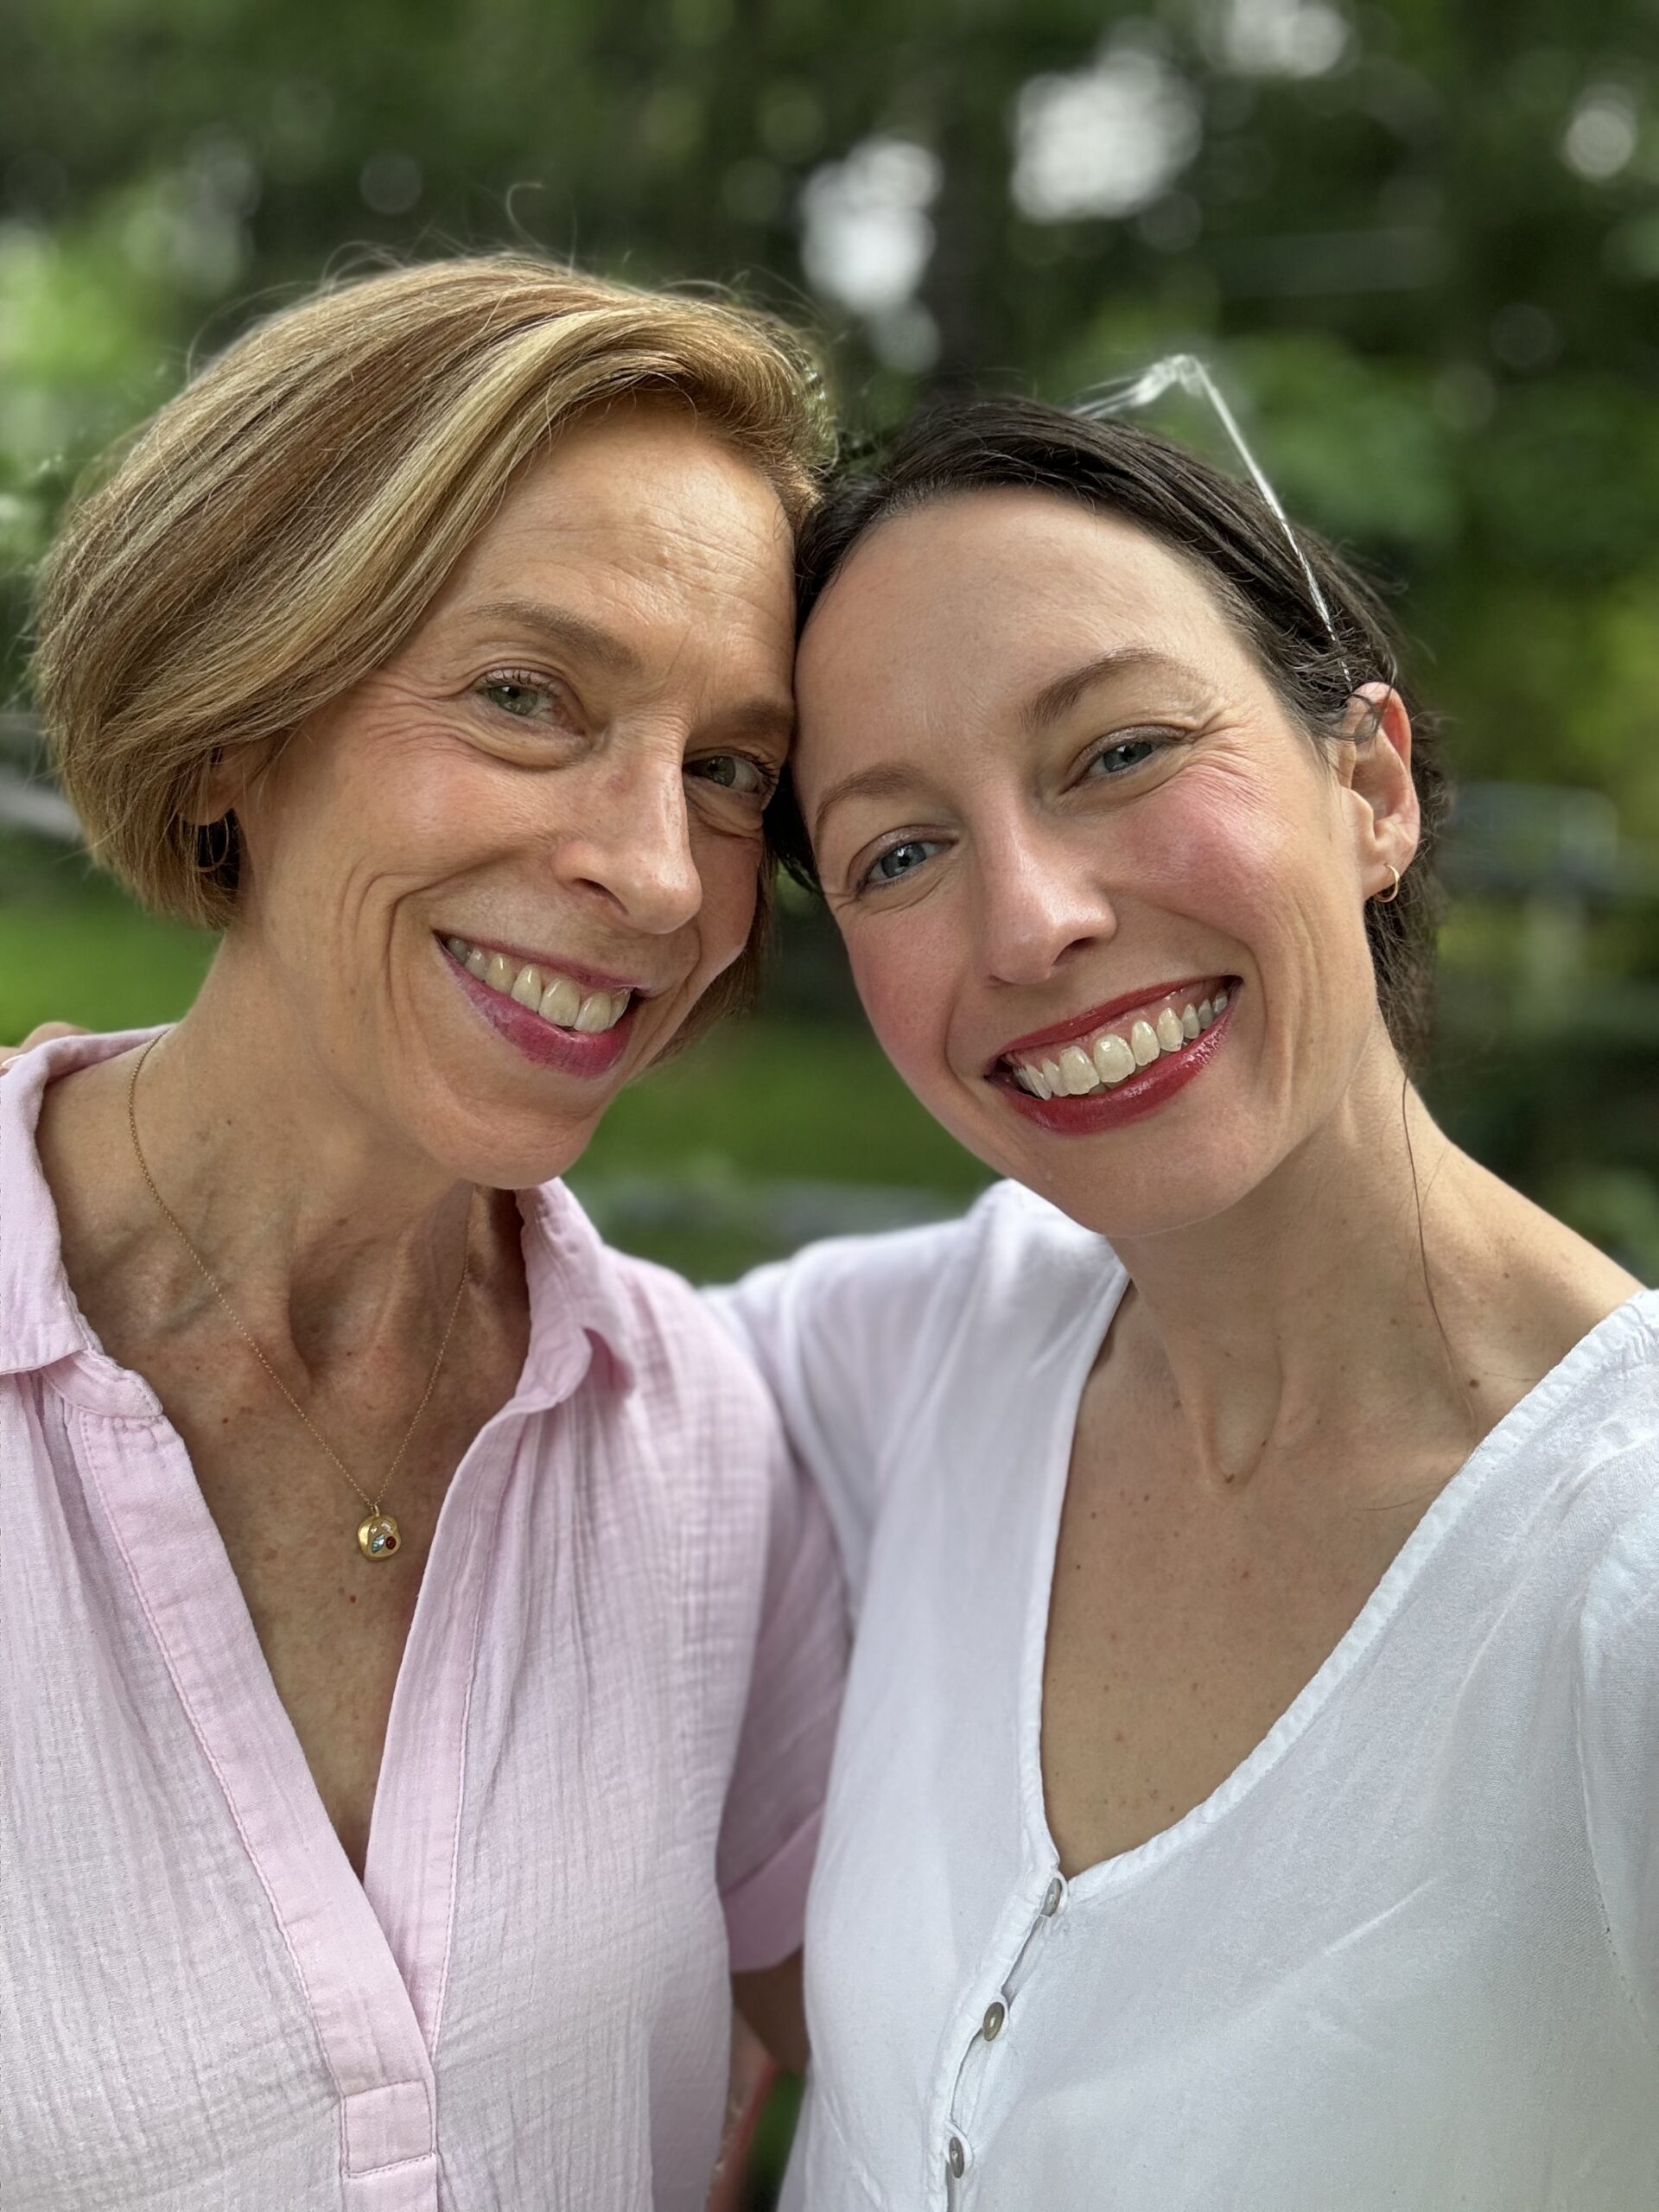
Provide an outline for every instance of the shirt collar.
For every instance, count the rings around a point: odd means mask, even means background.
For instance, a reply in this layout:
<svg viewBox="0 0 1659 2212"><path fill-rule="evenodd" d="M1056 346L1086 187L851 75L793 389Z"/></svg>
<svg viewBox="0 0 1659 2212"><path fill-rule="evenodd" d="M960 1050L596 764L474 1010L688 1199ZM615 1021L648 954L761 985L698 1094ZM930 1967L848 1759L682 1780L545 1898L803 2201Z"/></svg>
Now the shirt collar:
<svg viewBox="0 0 1659 2212"><path fill-rule="evenodd" d="M60 1039L23 1055L0 1078L0 1374L33 1371L79 1354L103 1359L64 1273L57 1211L37 1154L36 1133L44 1090L54 1078L145 1042L156 1030ZM607 1249L568 1188L555 1181L518 1192L531 1319L529 1348L514 1402L523 1408L569 1396L589 1371L620 1391L631 1390L636 1376L635 1323L617 1257Z"/></svg>
<svg viewBox="0 0 1659 2212"><path fill-rule="evenodd" d="M96 1344L64 1273L58 1214L38 1156L36 1134L44 1090L54 1078L144 1042L155 1031L63 1038L27 1053L0 1076L0 1374L33 1371L79 1354L97 1353Z"/></svg>
<svg viewBox="0 0 1659 2212"><path fill-rule="evenodd" d="M531 1322L530 1341L516 1402L552 1402L570 1394L590 1368L613 1388L626 1393L632 1389L637 1376L637 1327L618 1257L604 1243L568 1187L556 1180L518 1192Z"/></svg>

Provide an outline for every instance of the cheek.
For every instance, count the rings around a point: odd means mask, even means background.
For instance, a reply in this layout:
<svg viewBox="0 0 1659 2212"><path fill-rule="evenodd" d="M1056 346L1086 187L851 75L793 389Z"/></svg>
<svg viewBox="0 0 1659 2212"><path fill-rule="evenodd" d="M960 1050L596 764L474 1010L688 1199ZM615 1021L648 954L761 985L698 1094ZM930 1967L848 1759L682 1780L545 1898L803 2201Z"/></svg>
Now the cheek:
<svg viewBox="0 0 1659 2212"><path fill-rule="evenodd" d="M1363 923L1340 841L1339 810L1320 765L1290 761L1278 778L1266 782L1224 771L1198 780L1165 810L1149 810L1137 858L1137 880L1157 885L1156 903L1198 922L1221 942L1236 946L1247 978L1260 985L1266 1033L1304 1069L1345 1057L1372 1017L1374 979Z"/></svg>
<svg viewBox="0 0 1659 2212"><path fill-rule="evenodd" d="M1273 783L1222 764L1191 773L1171 787L1166 805L1149 807L1135 823L1131 880L1155 888L1154 903L1212 925L1266 957L1288 933L1322 938L1342 911L1344 887L1334 840L1336 826L1329 791L1316 768L1297 760Z"/></svg>
<svg viewBox="0 0 1659 2212"><path fill-rule="evenodd" d="M911 1088L925 1099L931 1086L950 1081L945 1053L947 1012L953 996L945 964L946 952L921 916L912 915L855 925L842 932L854 982L868 1021L887 1057Z"/></svg>
<svg viewBox="0 0 1659 2212"><path fill-rule="evenodd" d="M343 887L372 877L422 871L437 856L463 854L487 820L492 805L479 765L433 742L429 727L413 727L410 718L364 709L301 733L255 802L251 825L255 860L270 883L308 900L332 886L336 901Z"/></svg>
<svg viewBox="0 0 1659 2212"><path fill-rule="evenodd" d="M703 984L731 965L742 953L749 940L758 909L764 846L760 836L722 836L693 830L692 855L702 892L696 925L701 956L698 981Z"/></svg>

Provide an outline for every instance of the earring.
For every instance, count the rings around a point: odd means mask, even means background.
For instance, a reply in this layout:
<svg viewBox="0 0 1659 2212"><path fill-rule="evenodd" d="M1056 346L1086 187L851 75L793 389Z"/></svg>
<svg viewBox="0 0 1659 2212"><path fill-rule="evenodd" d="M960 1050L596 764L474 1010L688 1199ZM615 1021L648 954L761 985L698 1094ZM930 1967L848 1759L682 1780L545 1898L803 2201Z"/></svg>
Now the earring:
<svg viewBox="0 0 1659 2212"><path fill-rule="evenodd" d="M1376 903L1382 904L1392 903L1397 895L1401 881L1401 873L1390 863L1385 863L1389 868L1392 880L1389 890L1373 894Z"/></svg>
<svg viewBox="0 0 1659 2212"><path fill-rule="evenodd" d="M199 826L196 834L195 866L199 873L207 875L217 874L229 859L234 848L234 832L232 816L226 814L211 823Z"/></svg>

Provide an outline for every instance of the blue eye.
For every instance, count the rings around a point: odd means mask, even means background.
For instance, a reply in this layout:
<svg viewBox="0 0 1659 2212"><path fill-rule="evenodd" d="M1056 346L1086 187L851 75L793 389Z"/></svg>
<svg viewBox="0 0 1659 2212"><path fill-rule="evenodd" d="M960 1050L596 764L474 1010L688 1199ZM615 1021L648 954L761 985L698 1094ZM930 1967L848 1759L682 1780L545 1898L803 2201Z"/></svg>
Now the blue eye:
<svg viewBox="0 0 1659 2212"><path fill-rule="evenodd" d="M1084 770L1085 777L1093 776L1097 769L1101 772L1100 779L1111 779L1128 773L1141 766L1164 748L1163 741L1149 736L1136 736L1118 741L1105 747L1093 757Z"/></svg>
<svg viewBox="0 0 1659 2212"><path fill-rule="evenodd" d="M912 873L925 861L938 847L931 841L914 839L898 843L878 856L867 872L864 881L870 884L890 884Z"/></svg>

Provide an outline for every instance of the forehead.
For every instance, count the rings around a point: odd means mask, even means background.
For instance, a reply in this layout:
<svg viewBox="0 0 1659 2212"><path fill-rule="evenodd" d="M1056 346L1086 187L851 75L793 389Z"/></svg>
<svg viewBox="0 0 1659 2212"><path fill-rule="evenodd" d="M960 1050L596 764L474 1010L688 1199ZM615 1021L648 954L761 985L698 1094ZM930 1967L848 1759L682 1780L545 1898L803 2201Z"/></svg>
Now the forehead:
<svg viewBox="0 0 1659 2212"><path fill-rule="evenodd" d="M922 729L998 715L1080 663L1109 652L1144 652L1187 663L1214 679L1250 667L1242 643L1198 568L1136 526L1051 493L1001 488L949 495L882 523L856 548L812 613L803 639L798 670L804 748L811 749L833 732L878 719L890 737L906 725Z"/></svg>
<svg viewBox="0 0 1659 2212"><path fill-rule="evenodd" d="M760 468L678 410L645 405L571 430L521 472L451 576L440 605L448 611L482 598L536 594L593 619L660 626L683 645L689 629L703 649L741 649L788 661L793 613L791 531L777 493Z"/></svg>

